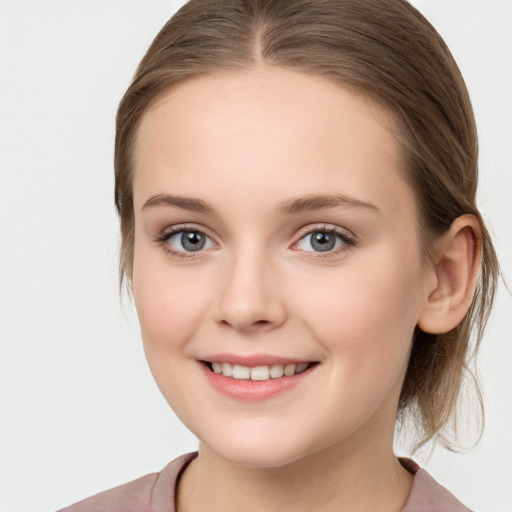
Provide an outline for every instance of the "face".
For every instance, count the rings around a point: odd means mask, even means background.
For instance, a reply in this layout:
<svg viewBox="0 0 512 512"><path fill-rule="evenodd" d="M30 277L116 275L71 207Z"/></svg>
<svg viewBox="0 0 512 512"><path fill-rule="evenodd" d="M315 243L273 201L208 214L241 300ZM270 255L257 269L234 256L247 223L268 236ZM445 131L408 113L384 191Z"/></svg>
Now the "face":
<svg viewBox="0 0 512 512"><path fill-rule="evenodd" d="M347 449L366 442L391 442L398 399L408 360L412 336L427 295L427 278L418 241L417 213L413 193L402 177L400 151L387 127L391 123L386 113L349 91L315 76L262 66L248 71L201 77L173 89L144 116L137 136L134 180L135 240L133 269L133 290L148 362L163 395L189 429L214 453L234 463L258 466L280 466L325 450Z"/></svg>

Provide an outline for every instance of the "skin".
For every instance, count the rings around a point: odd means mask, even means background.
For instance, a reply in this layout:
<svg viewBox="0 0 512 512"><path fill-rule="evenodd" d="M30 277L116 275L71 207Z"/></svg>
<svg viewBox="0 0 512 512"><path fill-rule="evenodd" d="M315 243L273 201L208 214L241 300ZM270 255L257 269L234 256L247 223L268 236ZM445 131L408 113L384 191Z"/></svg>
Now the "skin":
<svg viewBox="0 0 512 512"><path fill-rule="evenodd" d="M148 364L165 398L184 423L200 440L199 457L188 467L178 485L177 510L238 510L400 511L412 487L413 476L400 466L392 450L396 410L416 325L432 320L432 299L442 295L435 270L423 264L418 236L418 219L415 197L403 177L401 152L388 127L392 124L389 114L350 91L313 76L262 65L243 72L214 74L187 82L165 95L143 118L136 143L134 183L135 237L132 283ZM320 363L298 386L269 400L245 403L218 393L208 382L198 361L213 353L266 354ZM190 231L200 228L209 236L205 249L186 255L178 239L159 241L167 229L185 224ZM279 214L283 202L314 195L342 195L351 201L319 209ZM308 233L334 228L352 239L353 244L338 239L336 250L319 253L311 246ZM206 213L163 203L143 206L152 198L165 194L195 198L208 203L213 211ZM463 254L472 232L464 223L456 229Z"/></svg>

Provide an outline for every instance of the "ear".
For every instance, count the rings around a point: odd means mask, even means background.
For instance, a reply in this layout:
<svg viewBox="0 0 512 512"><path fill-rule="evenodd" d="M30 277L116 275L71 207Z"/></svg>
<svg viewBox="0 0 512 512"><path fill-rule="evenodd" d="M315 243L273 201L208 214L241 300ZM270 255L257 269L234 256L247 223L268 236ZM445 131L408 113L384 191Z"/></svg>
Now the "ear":
<svg viewBox="0 0 512 512"><path fill-rule="evenodd" d="M425 332L438 334L448 332L459 324L463 319L471 304L479 272L481 257L481 230L479 220L473 215L468 214L457 218L448 231L439 241L438 255L433 270L435 277L418 321L418 327Z"/></svg>

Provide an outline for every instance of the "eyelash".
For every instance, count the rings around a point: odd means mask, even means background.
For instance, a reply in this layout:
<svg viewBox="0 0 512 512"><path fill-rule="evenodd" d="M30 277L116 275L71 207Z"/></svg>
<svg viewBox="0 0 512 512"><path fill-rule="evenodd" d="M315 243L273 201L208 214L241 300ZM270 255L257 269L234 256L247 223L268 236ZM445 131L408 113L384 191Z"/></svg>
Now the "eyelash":
<svg viewBox="0 0 512 512"><path fill-rule="evenodd" d="M299 240L293 244L293 247L297 246L299 242L309 235L311 236L315 233L323 233L335 236L341 239L342 245L336 249L323 252L317 251L303 251L306 255L306 257L317 259L327 258L336 256L346 251L351 247L356 247L356 237L345 230L329 226L324 224L323 226L313 227L314 228L308 227L299 233Z"/></svg>
<svg viewBox="0 0 512 512"><path fill-rule="evenodd" d="M306 228L299 235L298 241L294 243L292 247L296 247L299 242L309 235L316 233L324 233L336 236L342 241L342 246L334 250L325 251L325 253L318 251L302 251L306 253L306 257L318 259L331 257L339 254L356 245L356 240L355 236L349 234L345 231L341 231L340 229L324 225L320 227ZM206 231L196 226L184 225L179 225L164 231L156 240L162 247L164 251L174 257L182 259L195 259L204 251L190 252L175 250L167 243L174 235L181 233L188 232L199 233L211 240Z"/></svg>
<svg viewBox="0 0 512 512"><path fill-rule="evenodd" d="M180 225L175 227L167 229L158 237L156 241L162 246L163 250L172 256L177 257L181 259L195 259L199 255L194 252L190 252L174 250L167 242L175 235L179 233L188 232L199 233L206 237L212 239L208 235L205 230L195 226L184 225ZM197 251L198 254L203 251Z"/></svg>

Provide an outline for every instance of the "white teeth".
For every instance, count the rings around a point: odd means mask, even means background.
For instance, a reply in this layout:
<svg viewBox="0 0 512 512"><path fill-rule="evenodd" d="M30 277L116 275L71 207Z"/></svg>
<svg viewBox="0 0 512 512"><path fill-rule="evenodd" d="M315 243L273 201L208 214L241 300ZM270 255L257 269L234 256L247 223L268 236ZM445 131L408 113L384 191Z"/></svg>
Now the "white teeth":
<svg viewBox="0 0 512 512"><path fill-rule="evenodd" d="M250 373L251 380L268 380L270 377L270 370L268 366L257 366L259 367L255 367L251 368Z"/></svg>
<svg viewBox="0 0 512 512"><path fill-rule="evenodd" d="M250 377L251 369L248 367L243 366L234 364L233 367L232 371L232 375L234 379L249 379Z"/></svg>
<svg viewBox="0 0 512 512"><path fill-rule="evenodd" d="M284 369L283 365L272 365L270 368L270 376L273 378L279 378L283 376L284 374Z"/></svg>
<svg viewBox="0 0 512 512"><path fill-rule="evenodd" d="M231 377L237 379L260 381L284 377L289 377L302 372L308 368L309 363L303 362L295 364L281 365L277 364L271 365L263 365L255 367L248 367L241 365L233 365L229 363L212 362L211 367L214 373L221 374L227 377Z"/></svg>
<svg viewBox="0 0 512 512"><path fill-rule="evenodd" d="M222 363L222 374L225 376L229 377L233 375L233 366L229 363Z"/></svg>
<svg viewBox="0 0 512 512"><path fill-rule="evenodd" d="M289 377L295 374L296 365L294 364L288 364L284 369L284 375Z"/></svg>

